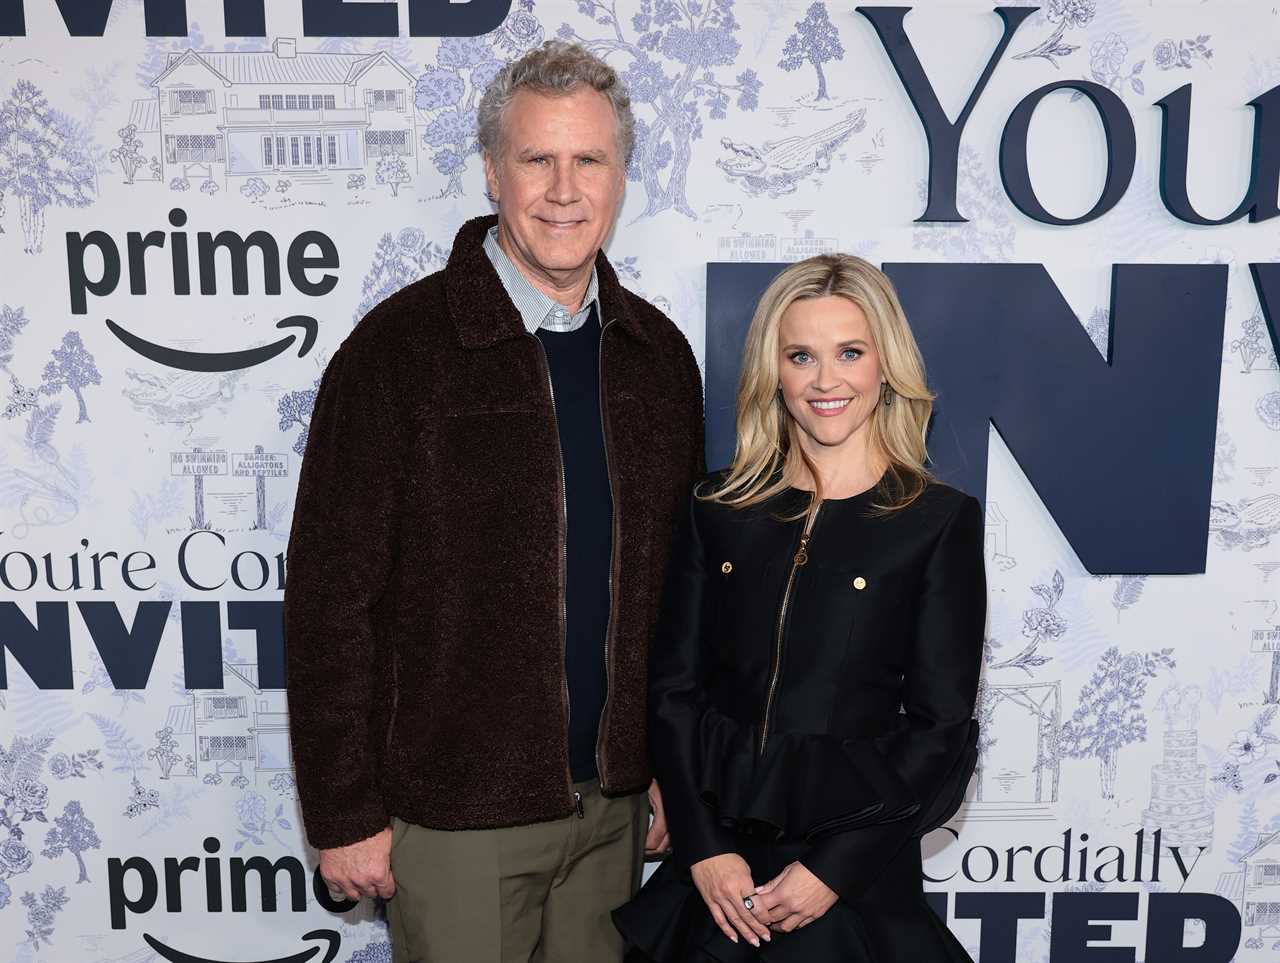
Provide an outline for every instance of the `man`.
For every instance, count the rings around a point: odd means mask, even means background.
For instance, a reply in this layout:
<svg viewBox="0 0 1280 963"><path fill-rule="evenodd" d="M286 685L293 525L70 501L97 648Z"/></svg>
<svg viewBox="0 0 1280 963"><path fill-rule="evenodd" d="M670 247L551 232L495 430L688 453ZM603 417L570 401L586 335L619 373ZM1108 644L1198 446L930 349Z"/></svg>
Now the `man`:
<svg viewBox="0 0 1280 963"><path fill-rule="evenodd" d="M618 216L634 136L629 101L614 70L580 47L553 40L503 70L486 91L477 115L487 183L499 213L463 224L444 270L410 284L372 309L333 355L316 396L289 543L285 615L293 752L306 830L332 894L387 898L395 962L498 963L534 960L592 963L621 959L622 945L607 915L639 886L644 854L668 846L659 793L651 781L645 730L647 654L674 516L702 467L702 401L699 371L685 338L662 313L623 288L600 249Z"/></svg>

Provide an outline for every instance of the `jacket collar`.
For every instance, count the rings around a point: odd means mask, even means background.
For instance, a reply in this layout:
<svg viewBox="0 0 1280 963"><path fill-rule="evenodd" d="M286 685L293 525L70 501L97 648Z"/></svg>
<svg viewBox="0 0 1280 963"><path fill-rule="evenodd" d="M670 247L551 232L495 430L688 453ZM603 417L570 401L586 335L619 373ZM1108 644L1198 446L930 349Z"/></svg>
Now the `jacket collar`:
<svg viewBox="0 0 1280 963"><path fill-rule="evenodd" d="M522 320L483 248L485 233L498 222L497 214L491 214L468 220L458 231L444 273L449 314L462 347L477 349L527 334ZM628 300L615 271L601 250L596 257L598 292L604 322L616 320L618 325L640 341L648 342L649 336L643 323L630 308Z"/></svg>

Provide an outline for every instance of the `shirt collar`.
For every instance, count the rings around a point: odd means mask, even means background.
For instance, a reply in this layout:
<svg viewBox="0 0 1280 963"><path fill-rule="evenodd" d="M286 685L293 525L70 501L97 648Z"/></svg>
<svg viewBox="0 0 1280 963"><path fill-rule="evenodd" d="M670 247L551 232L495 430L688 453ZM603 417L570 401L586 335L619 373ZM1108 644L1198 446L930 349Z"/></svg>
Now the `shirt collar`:
<svg viewBox="0 0 1280 963"><path fill-rule="evenodd" d="M497 239L498 228L496 224L486 232L483 248L492 263L505 290L516 308L527 331L533 335L545 324L550 327L563 329L569 326L569 311L562 305L536 288L520 270L501 247ZM597 324L602 316L599 303L597 270L593 265L589 282L579 311L572 313L573 327L581 325L594 304L596 310Z"/></svg>

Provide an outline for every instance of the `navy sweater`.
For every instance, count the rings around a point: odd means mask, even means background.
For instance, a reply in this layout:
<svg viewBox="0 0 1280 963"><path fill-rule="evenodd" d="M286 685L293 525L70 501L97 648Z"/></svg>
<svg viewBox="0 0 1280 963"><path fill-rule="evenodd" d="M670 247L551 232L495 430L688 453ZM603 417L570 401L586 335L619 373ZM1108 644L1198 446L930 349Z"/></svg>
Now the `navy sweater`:
<svg viewBox="0 0 1280 963"><path fill-rule="evenodd" d="M574 332L540 330L536 333L544 347L551 375L563 464L567 511L566 548L566 674L569 691L569 756L572 779L577 783L597 776L596 747L599 723L606 696L605 638L608 630L611 602L612 503L599 400L599 348L601 329L593 308L591 317Z"/></svg>

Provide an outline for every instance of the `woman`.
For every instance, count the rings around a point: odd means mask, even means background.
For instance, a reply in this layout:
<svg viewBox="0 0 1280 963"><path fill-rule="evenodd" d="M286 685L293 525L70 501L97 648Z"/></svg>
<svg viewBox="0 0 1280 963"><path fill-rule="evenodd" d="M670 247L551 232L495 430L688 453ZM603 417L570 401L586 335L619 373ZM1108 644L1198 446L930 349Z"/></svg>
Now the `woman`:
<svg viewBox="0 0 1280 963"><path fill-rule="evenodd" d="M972 963L971 958L924 901L919 838L955 813L976 760L975 702L985 626L984 518L976 499L931 478L925 467L925 433L932 406L919 353L889 278L860 258L826 254L786 268L765 291L749 330L737 402L737 447L732 465L697 486L674 544L659 629L650 658L650 745L675 850L633 900L613 913L637 960L682 963L760 959L772 963Z"/></svg>

